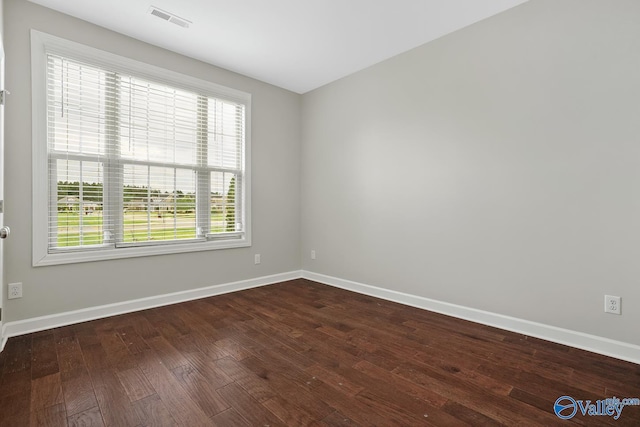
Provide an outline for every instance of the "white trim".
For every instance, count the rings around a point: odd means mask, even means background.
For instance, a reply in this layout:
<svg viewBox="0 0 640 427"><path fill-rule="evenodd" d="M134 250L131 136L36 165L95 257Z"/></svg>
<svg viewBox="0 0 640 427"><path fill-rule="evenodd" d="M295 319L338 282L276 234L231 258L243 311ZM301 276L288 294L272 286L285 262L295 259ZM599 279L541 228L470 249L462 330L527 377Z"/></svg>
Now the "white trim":
<svg viewBox="0 0 640 427"><path fill-rule="evenodd" d="M177 243L124 247L119 247L118 250L108 249L89 249L62 251L55 253L49 253L43 256L38 254L34 251L33 267L106 260L182 253L212 250L217 249L225 249L245 247L251 246L251 242L246 237L241 239L218 240L203 241L200 243Z"/></svg>
<svg viewBox="0 0 640 427"><path fill-rule="evenodd" d="M46 124L47 120L46 105L45 50L44 43L39 39L38 32L31 31L31 72L32 94L32 110L31 114L32 126L32 232L32 258L34 266L46 257L48 250L47 246L48 226L48 199L41 196L49 194L49 184L47 175L48 165L46 150L41 147L42 141L46 141Z"/></svg>
<svg viewBox="0 0 640 427"><path fill-rule="evenodd" d="M351 291L454 317L538 338L635 363L640 365L640 346L580 332L485 311L395 291L307 271L302 271L302 277L306 279Z"/></svg>
<svg viewBox="0 0 640 427"><path fill-rule="evenodd" d="M2 339L0 345L1 352L8 338L54 328L137 311L189 301L268 285L285 281L297 279L302 277L302 271L293 271L246 280L183 291L94 307L5 323L2 328Z"/></svg>

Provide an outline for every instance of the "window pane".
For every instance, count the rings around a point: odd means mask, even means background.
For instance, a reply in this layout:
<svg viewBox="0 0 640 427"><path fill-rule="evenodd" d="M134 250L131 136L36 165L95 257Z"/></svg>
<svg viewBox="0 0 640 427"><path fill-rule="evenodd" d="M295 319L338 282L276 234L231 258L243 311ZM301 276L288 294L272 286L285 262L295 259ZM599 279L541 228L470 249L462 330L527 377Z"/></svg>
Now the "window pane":
<svg viewBox="0 0 640 427"><path fill-rule="evenodd" d="M237 175L232 173L222 172L211 172L211 215L210 232L215 233L241 231L241 222L239 213L237 207L238 204L236 187L237 183Z"/></svg>
<svg viewBox="0 0 640 427"><path fill-rule="evenodd" d="M124 165L123 195L124 217L122 241L129 243L186 239L196 239L196 175L194 171L186 169L133 165Z"/></svg>
<svg viewBox="0 0 640 427"><path fill-rule="evenodd" d="M66 247L98 245L103 243L103 164L98 162L76 161L57 159L52 169L56 171L55 178L56 182L55 205L51 210L50 227L50 246L55 247Z"/></svg>
<svg viewBox="0 0 640 427"><path fill-rule="evenodd" d="M74 153L95 154L103 154L105 149L105 139L107 123L104 112L106 97L105 87L107 83L106 73L95 68L54 57L49 57L48 92L48 109L50 125L48 131L49 145L53 150Z"/></svg>
<svg viewBox="0 0 640 427"><path fill-rule="evenodd" d="M243 138L243 127L244 107L242 106L210 98L208 110L208 162L209 166L233 169L241 169L241 161Z"/></svg>
<svg viewBox="0 0 640 427"><path fill-rule="evenodd" d="M120 78L119 110L121 155L126 158L147 161L197 165L197 119L198 98L196 94L148 82L132 77L124 77Z"/></svg>

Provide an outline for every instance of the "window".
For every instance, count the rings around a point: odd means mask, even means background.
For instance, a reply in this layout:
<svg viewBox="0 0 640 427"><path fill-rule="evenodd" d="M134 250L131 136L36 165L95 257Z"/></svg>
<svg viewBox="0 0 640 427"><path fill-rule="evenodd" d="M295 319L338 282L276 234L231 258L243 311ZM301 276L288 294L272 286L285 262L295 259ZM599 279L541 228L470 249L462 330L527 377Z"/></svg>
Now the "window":
<svg viewBox="0 0 640 427"><path fill-rule="evenodd" d="M107 53L41 33L32 30L34 193L34 265L41 265L245 246L250 246L249 173L249 137L250 95Z"/></svg>

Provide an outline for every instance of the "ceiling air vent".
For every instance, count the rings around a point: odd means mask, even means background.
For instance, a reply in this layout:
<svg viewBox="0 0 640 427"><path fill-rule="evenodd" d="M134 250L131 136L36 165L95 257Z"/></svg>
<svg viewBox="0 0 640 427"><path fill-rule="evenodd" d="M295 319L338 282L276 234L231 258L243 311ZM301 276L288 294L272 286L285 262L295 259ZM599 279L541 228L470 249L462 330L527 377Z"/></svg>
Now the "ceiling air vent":
<svg viewBox="0 0 640 427"><path fill-rule="evenodd" d="M188 28L192 22L185 19L179 17L173 14L158 8L152 5L149 10L150 14L177 25L184 28Z"/></svg>

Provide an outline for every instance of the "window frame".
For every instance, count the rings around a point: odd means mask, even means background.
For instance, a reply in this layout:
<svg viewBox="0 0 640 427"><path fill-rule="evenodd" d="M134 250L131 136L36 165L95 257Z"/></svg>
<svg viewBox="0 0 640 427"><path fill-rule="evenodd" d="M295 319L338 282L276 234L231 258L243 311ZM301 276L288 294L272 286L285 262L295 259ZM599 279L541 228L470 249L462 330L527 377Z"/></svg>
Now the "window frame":
<svg viewBox="0 0 640 427"><path fill-rule="evenodd" d="M38 31L31 29L32 118L32 222L33 266L41 266L158 255L243 247L251 247L251 94L183 74L114 54ZM173 241L141 246L124 245L120 244L107 247L78 247L69 250L50 252L48 240L49 228L49 199L51 195L48 167L49 159L47 137L47 56L51 53L113 71L132 75L158 83L194 92L200 95L236 102L245 105L244 133L245 137L244 154L243 186L240 190L244 203L244 230L239 237L237 232L208 234L205 239L185 241Z"/></svg>

